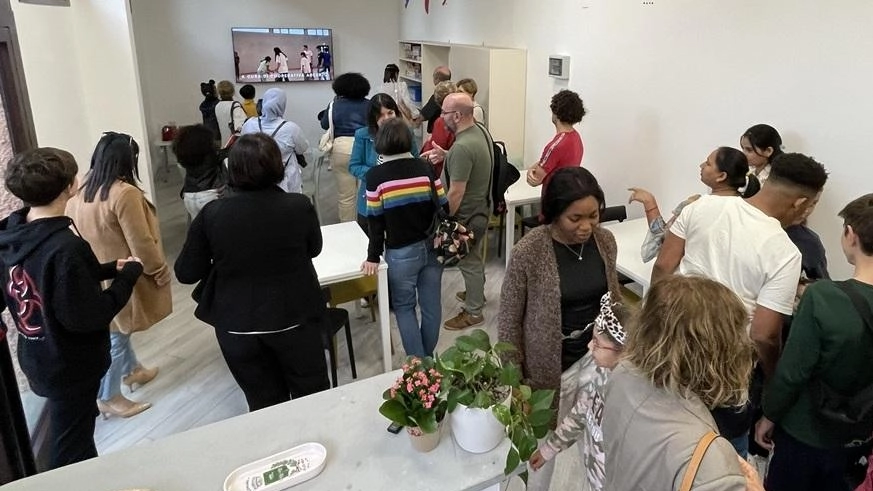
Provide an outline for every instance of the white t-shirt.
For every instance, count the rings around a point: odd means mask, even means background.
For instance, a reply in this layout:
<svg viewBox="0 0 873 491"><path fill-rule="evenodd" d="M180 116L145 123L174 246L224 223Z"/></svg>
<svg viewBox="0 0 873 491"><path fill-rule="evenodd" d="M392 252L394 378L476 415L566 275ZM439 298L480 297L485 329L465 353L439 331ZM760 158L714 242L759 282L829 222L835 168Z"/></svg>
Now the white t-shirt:
<svg viewBox="0 0 873 491"><path fill-rule="evenodd" d="M741 298L751 317L757 304L785 315L791 315L801 270L801 254L785 233L779 221L767 215L741 198L707 195L684 208L669 231L685 241L685 253L679 266L679 272L684 275L699 275L713 279L727 286Z"/></svg>

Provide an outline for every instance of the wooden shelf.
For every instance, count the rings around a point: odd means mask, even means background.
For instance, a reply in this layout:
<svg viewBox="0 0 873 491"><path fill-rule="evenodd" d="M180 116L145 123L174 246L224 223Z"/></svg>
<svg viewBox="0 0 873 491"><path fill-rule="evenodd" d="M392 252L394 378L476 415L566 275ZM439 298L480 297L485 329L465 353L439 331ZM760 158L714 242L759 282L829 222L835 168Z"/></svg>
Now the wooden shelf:
<svg viewBox="0 0 873 491"><path fill-rule="evenodd" d="M421 60L418 60L406 58L399 58L401 62L402 61L418 64L421 64Z"/></svg>
<svg viewBox="0 0 873 491"><path fill-rule="evenodd" d="M404 75L400 74L402 75L399 75L399 78L409 81L417 83L422 83L422 82L421 78L417 78L411 77Z"/></svg>

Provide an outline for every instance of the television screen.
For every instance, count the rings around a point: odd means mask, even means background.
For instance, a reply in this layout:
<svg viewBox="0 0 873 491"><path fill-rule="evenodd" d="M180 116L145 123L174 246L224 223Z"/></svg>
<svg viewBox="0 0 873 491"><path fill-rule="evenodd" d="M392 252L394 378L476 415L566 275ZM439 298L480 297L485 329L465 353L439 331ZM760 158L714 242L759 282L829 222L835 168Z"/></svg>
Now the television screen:
<svg viewBox="0 0 873 491"><path fill-rule="evenodd" d="M333 79L333 63L332 30L325 28L232 28L232 37L236 78L238 83L276 82L329 81Z"/></svg>

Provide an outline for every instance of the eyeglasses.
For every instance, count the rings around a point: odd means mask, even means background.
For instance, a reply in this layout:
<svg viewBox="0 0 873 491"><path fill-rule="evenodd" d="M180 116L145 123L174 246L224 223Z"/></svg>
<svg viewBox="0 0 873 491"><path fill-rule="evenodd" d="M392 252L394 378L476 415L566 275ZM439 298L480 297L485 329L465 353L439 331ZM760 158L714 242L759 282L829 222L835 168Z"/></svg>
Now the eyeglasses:
<svg viewBox="0 0 873 491"><path fill-rule="evenodd" d="M460 111L456 110L452 111L441 111L441 115L446 115L454 113L460 113Z"/></svg>
<svg viewBox="0 0 873 491"><path fill-rule="evenodd" d="M596 336L592 336L592 346L596 349L600 349L617 352L620 352L621 350L622 349L608 346L601 345Z"/></svg>

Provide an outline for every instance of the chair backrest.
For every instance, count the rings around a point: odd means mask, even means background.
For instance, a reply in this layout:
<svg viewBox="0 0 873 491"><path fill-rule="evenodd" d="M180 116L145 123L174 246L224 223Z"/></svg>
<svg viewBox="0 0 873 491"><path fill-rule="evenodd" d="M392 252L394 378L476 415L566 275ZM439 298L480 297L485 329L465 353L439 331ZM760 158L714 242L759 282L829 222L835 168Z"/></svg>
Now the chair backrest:
<svg viewBox="0 0 873 491"><path fill-rule="evenodd" d="M627 219L627 211L625 205L614 206L606 207L600 216L600 223L615 221L622 222Z"/></svg>

